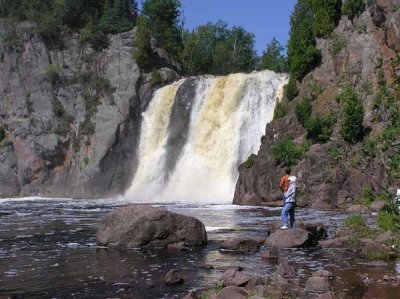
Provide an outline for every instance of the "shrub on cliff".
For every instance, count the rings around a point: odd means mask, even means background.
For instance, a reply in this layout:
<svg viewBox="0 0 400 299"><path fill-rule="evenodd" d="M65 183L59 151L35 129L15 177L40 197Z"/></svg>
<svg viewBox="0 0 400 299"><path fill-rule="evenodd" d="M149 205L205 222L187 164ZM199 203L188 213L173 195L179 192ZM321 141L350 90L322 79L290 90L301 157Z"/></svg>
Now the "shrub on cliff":
<svg viewBox="0 0 400 299"><path fill-rule="evenodd" d="M352 19L356 16L360 15L364 10L365 8L365 4L364 0L346 0L343 5L342 10L343 14L348 16L351 20Z"/></svg>
<svg viewBox="0 0 400 299"><path fill-rule="evenodd" d="M293 78L293 76L291 76L288 83L285 88L285 92L286 96L290 102L292 100L298 95L298 91L296 83L296 79Z"/></svg>
<svg viewBox="0 0 400 299"><path fill-rule="evenodd" d="M328 142L330 138L333 130L333 125L335 122L334 118L330 115L317 115L314 117L309 118L307 122L305 127L307 131L307 138L311 140L312 142L317 143L323 143Z"/></svg>
<svg viewBox="0 0 400 299"><path fill-rule="evenodd" d="M274 110L274 114L273 119L275 120L283 117L287 114L288 108L286 104L281 101L277 102L275 107Z"/></svg>
<svg viewBox="0 0 400 299"><path fill-rule="evenodd" d="M306 150L302 147L299 147L295 145L291 137L287 137L275 143L272 147L272 157L276 164L286 166L290 166L296 164Z"/></svg>
<svg viewBox="0 0 400 299"><path fill-rule="evenodd" d="M310 99L307 97L298 103L295 107L295 113L298 120L300 124L302 124L304 128L305 127L307 122L309 119L312 111L312 107Z"/></svg>
<svg viewBox="0 0 400 299"><path fill-rule="evenodd" d="M358 100L357 95L353 88L347 85L337 97L339 101L343 103L343 118L341 128L341 135L345 141L351 143L355 143L359 141L363 138L365 131L363 124L364 112L364 108L362 103Z"/></svg>

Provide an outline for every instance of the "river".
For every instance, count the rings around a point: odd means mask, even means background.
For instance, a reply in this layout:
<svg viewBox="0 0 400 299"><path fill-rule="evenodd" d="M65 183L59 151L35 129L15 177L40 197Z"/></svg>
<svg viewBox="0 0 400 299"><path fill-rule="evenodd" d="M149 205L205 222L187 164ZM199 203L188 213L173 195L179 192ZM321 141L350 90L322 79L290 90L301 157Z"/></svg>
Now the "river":
<svg viewBox="0 0 400 299"><path fill-rule="evenodd" d="M122 200L84 200L25 198L26 199L0 200L0 296L9 296L18 298L182 298L187 291L212 288L227 266L242 266L245 272L267 276L275 270L277 264L261 260L259 252L251 254L223 253L218 250L218 241L233 237L266 237L266 228L269 223L279 220L279 208L243 207L228 205L151 204L179 213L196 217L205 224L209 241L208 246L177 253L160 250L113 250L96 247L96 229L101 218L112 209L128 204ZM310 273L319 269L326 269L336 273L335 290L344 298L399 298L400 287L374 285L368 287L362 283L361 274L378 275L400 273L400 262L393 262L385 269L368 268L362 265L363 261L340 250L329 249L287 249L280 252L280 256L287 256L295 266L297 276L301 277L303 283ZM329 234L333 233L343 222L346 216L342 212L305 209L297 209L297 222L321 222L327 225ZM182 270L185 277L185 283L177 287L164 286L163 279L165 273L174 268ZM214 265L213 271L201 266L206 264Z"/></svg>

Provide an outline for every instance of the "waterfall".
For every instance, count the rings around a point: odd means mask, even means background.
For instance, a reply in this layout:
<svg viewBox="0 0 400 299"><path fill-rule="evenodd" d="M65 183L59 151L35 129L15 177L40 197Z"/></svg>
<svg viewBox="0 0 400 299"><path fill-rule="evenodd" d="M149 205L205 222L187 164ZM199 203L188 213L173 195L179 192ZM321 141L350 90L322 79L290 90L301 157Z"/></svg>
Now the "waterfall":
<svg viewBox="0 0 400 299"><path fill-rule="evenodd" d="M134 201L159 202L214 203L231 203L238 174L238 165L246 160L249 155L258 151L267 123L272 120L277 97L281 96L282 88L286 81L286 77L269 71L247 74L234 74L222 77L202 76L179 81L156 91L150 104L144 113L139 148L139 165L132 183L124 197Z"/></svg>

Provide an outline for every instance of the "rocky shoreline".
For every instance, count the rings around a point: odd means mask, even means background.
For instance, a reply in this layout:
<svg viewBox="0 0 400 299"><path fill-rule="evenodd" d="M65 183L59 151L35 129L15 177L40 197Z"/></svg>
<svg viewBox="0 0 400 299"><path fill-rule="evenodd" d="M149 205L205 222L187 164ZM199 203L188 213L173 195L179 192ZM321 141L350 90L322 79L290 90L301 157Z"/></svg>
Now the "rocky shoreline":
<svg viewBox="0 0 400 299"><path fill-rule="evenodd" d="M296 255L296 249L307 249L311 251L330 249L334 248L342 252L350 254L364 261L358 264L365 269L381 269L381 275L375 278L367 272L359 273L359 280L367 286L373 284L379 287L387 287L400 290L400 274L389 273L385 271L388 267L398 256L400 249L397 244L398 236L394 233L367 227L360 233L360 228L353 225L346 220L346 224L332 235L322 223L298 223L298 229L280 230L280 223L270 223L265 232L266 238L226 238L220 241L215 241L221 254L230 254L243 255L254 254L259 255L260 262L276 265L276 270L268 276L251 275L251 269L242 270L247 266L234 266L226 268L216 268L210 264L203 264L198 266L209 271L217 271L221 273L219 279L215 281L215 288L211 289L190 291L183 299L209 298L207 299L240 298L341 298L341 290L335 282L337 276L339 281L344 279L340 274L336 274L326 269L319 269L305 275L300 273L297 265L282 251L292 248L292 254ZM140 245L147 247L161 247L176 254L184 250L189 250L189 245L206 246L208 237L200 237L198 242L186 242L184 235L197 236L205 236L204 224L200 225L200 235L192 229L198 225L184 225L172 237L166 232L179 219L178 223L190 222L201 223L196 218L184 216L161 209L138 205L134 205L120 208L108 214L102 221L97 235L98 245L108 245L101 240L104 230L112 232L113 227L120 231L125 244L139 245L126 239L136 240L138 236L142 237L146 235L146 242ZM183 269L171 269L165 274L164 283L170 287L185 284L186 279ZM134 233L129 233L129 223L136 223L140 221L141 226L132 225ZM353 213L347 218L362 217L357 213ZM127 233L121 232L121 221ZM365 229L370 229L371 234L366 234ZM117 234L110 233L115 238ZM175 236L180 235L179 241ZM156 227L162 228L160 232Z"/></svg>

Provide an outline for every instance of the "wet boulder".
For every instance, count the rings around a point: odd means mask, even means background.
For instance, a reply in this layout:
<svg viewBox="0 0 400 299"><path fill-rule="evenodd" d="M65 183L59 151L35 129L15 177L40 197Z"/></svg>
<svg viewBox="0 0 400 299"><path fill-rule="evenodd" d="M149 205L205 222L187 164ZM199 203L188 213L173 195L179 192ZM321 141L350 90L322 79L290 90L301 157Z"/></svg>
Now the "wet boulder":
<svg viewBox="0 0 400 299"><path fill-rule="evenodd" d="M351 213L357 213L366 214L370 212L369 208L367 206L361 205L353 205L346 209L346 212Z"/></svg>
<svg viewBox="0 0 400 299"><path fill-rule="evenodd" d="M109 213L102 219L96 235L98 245L119 248L136 248L140 247L153 248L162 248L166 247L170 244L175 244L179 243L188 246L199 246L207 244L207 234L204 226L198 219L170 212L164 209L151 207L144 205L132 205L119 208Z"/></svg>
<svg viewBox="0 0 400 299"><path fill-rule="evenodd" d="M220 249L223 250L227 250L245 252L252 252L257 251L265 240L261 239L240 238L236 239L230 239L226 240L220 245Z"/></svg>
<svg viewBox="0 0 400 299"><path fill-rule="evenodd" d="M306 230L299 228L294 229L278 230L268 236L265 242L266 246L282 248L291 248L306 247L310 247L316 245L317 241L313 234Z"/></svg>
<svg viewBox="0 0 400 299"><path fill-rule="evenodd" d="M228 270L223 274L221 278L221 282L223 286L232 286L239 287L244 286L253 278L250 276L245 275L237 270L231 269L229 270Z"/></svg>
<svg viewBox="0 0 400 299"><path fill-rule="evenodd" d="M320 292L322 293L327 292L329 291L331 286L329 282L326 278L317 276L312 276L314 277L311 277L307 280L305 290L308 292Z"/></svg>
<svg viewBox="0 0 400 299"><path fill-rule="evenodd" d="M178 270L174 269L172 269L165 275L164 280L165 284L171 286L182 284L184 283L184 279L182 275Z"/></svg>
<svg viewBox="0 0 400 299"><path fill-rule="evenodd" d="M243 288L231 286L228 286L220 291L215 298L218 299L247 299L249 294Z"/></svg>

